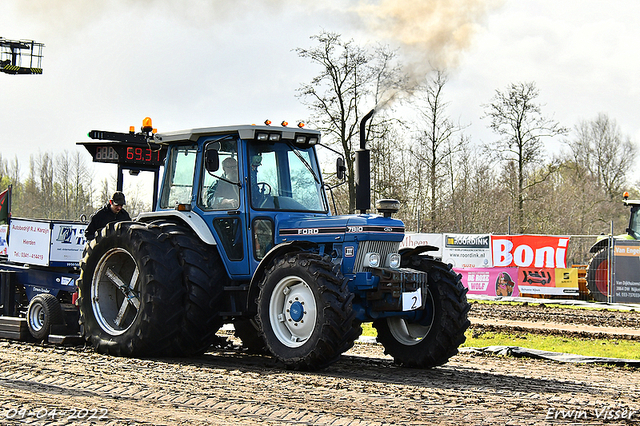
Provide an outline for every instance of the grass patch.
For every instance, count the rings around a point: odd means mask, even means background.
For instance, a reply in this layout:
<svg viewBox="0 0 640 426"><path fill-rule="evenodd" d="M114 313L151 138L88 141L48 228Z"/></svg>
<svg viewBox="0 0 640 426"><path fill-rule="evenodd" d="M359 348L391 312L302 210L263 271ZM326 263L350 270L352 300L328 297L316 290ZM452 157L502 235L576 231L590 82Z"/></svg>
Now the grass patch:
<svg viewBox="0 0 640 426"><path fill-rule="evenodd" d="M541 350L589 356L606 357L628 359L640 359L640 342L624 340L588 339L567 338L560 336L554 336L525 333L521 334L498 333L494 332L479 333L469 330L465 333L467 340L462 346L467 347L506 346L517 346Z"/></svg>
<svg viewBox="0 0 640 426"><path fill-rule="evenodd" d="M367 322L362 324L363 333L361 334L364 336L373 337L377 337L377 332L375 328L374 329L371 322Z"/></svg>
<svg viewBox="0 0 640 426"><path fill-rule="evenodd" d="M516 334L491 332L479 333L470 329L465 333L466 341L462 346L467 347L508 346L517 346L541 350L589 356L605 357L627 359L640 359L640 342L636 341L611 339L583 339L525 333ZM371 322L362 324L363 336L377 337L377 333Z"/></svg>

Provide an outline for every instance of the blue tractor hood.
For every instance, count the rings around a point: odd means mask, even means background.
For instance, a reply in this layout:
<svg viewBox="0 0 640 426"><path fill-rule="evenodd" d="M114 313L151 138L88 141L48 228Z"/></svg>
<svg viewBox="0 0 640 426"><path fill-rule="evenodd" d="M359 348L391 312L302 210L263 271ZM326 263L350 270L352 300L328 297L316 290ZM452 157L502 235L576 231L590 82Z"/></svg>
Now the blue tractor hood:
<svg viewBox="0 0 640 426"><path fill-rule="evenodd" d="M393 241L403 241L405 226L401 220L373 214L348 215L311 217L305 215L283 214L276 215L276 243L299 240L312 241L320 243L333 243L372 240Z"/></svg>

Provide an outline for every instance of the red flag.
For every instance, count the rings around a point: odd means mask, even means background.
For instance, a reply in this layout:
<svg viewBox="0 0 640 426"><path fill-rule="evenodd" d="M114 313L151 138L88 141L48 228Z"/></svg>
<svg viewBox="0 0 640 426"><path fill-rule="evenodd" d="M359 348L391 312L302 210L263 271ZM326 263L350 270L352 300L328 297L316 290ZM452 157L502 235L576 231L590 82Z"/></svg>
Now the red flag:
<svg viewBox="0 0 640 426"><path fill-rule="evenodd" d="M0 223L4 222L7 223L10 216L11 209L10 207L11 189L11 185L6 190L0 193Z"/></svg>

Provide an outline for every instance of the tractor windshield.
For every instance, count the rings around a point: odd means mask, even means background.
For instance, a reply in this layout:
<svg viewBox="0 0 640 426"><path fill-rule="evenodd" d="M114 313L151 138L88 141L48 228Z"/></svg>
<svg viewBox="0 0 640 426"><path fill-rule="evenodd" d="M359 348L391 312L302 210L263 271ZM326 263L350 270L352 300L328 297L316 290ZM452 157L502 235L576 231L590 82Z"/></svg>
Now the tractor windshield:
<svg viewBox="0 0 640 426"><path fill-rule="evenodd" d="M287 143L253 143L249 145L250 179L250 196L252 207L259 210L307 211L314 212L327 212L327 206L314 150L310 147L302 148Z"/></svg>

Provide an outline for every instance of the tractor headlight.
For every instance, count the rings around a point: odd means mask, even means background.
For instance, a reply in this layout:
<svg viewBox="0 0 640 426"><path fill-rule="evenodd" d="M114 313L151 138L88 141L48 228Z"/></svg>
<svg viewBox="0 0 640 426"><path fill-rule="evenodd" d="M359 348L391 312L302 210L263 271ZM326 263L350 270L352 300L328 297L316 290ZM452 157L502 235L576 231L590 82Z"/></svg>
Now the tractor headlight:
<svg viewBox="0 0 640 426"><path fill-rule="evenodd" d="M380 255L374 252L370 252L365 254L364 262L365 266L372 267L378 267L380 264Z"/></svg>
<svg viewBox="0 0 640 426"><path fill-rule="evenodd" d="M397 253L392 253L388 255L387 260L387 265L391 268L396 269L400 267L401 261L401 256Z"/></svg>

